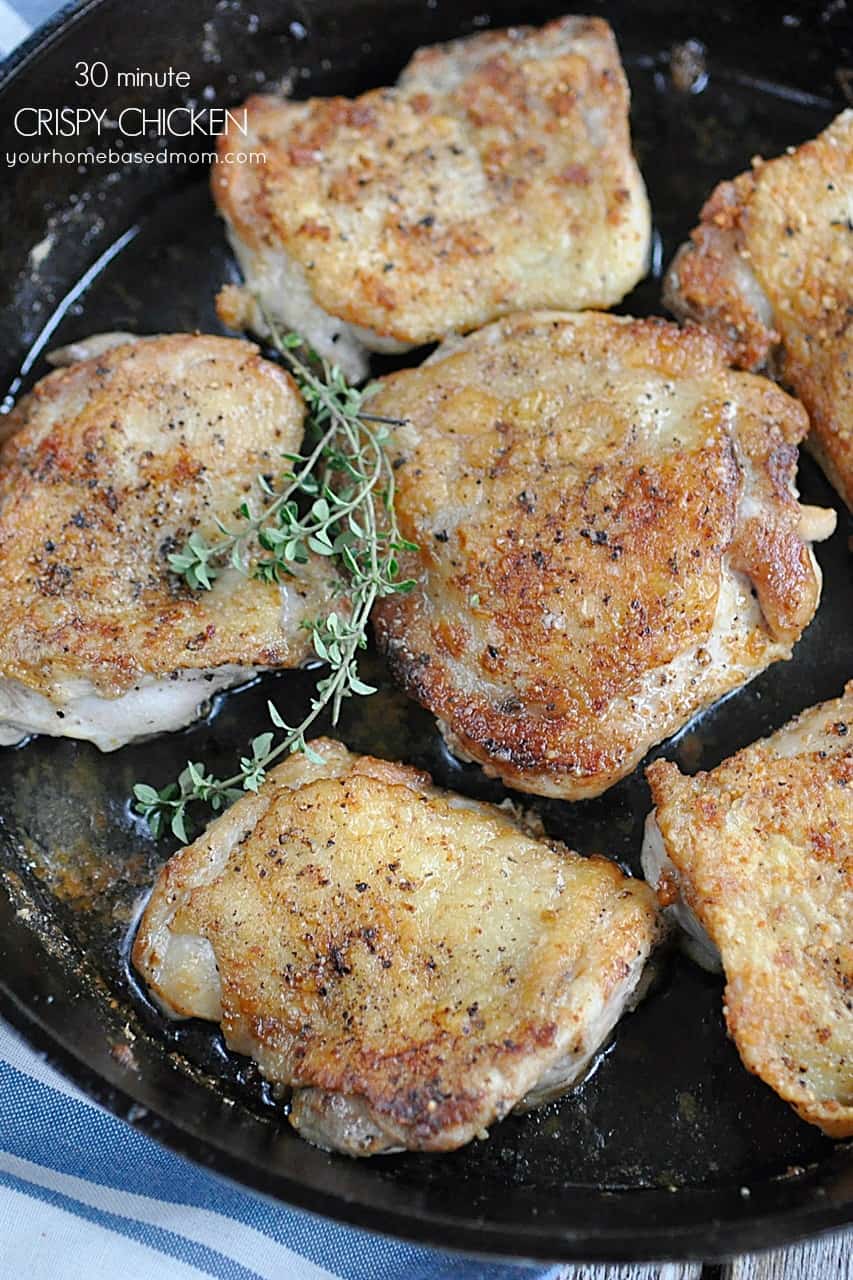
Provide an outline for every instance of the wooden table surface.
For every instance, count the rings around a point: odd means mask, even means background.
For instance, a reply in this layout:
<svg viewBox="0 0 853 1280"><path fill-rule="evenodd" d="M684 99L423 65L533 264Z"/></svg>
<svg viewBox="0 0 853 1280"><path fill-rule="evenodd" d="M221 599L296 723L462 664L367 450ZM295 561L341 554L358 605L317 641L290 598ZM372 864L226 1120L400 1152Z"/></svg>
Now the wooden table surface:
<svg viewBox="0 0 853 1280"><path fill-rule="evenodd" d="M559 1280L853 1280L853 1230L835 1235L823 1236L813 1241L781 1250L746 1256L725 1264L661 1264L645 1266L622 1265L616 1266L567 1266L558 1271Z"/></svg>

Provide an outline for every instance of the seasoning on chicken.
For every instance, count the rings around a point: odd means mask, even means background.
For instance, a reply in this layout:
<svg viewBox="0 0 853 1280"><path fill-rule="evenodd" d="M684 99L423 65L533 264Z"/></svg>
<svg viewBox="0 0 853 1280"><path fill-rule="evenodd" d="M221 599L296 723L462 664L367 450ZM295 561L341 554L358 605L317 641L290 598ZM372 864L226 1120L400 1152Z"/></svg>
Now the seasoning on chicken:
<svg viewBox="0 0 853 1280"><path fill-rule="evenodd" d="M654 896L644 883L627 877L607 859L579 857L557 842L534 838L511 811L438 790L427 776L403 765L351 754L337 742L316 739L311 745L323 762L296 755L270 773L258 795L246 795L163 868L133 948L133 960L166 1012L220 1021L228 1047L255 1058L265 1079L293 1089L290 1120L304 1138L354 1156L401 1150L447 1151L467 1143L514 1108L533 1106L563 1092L582 1075L624 1010L637 1000L645 963L661 931Z"/></svg>
<svg viewBox="0 0 853 1280"><path fill-rule="evenodd" d="M719 953L726 977L724 1008L728 1029L747 1068L765 1081L805 1119L836 1139L853 1137L853 681L840 698L808 710L767 739L751 745L710 772L684 778L674 763L657 761L647 770L656 809L649 819L643 863L647 878L694 918L693 932Z"/></svg>
<svg viewBox="0 0 853 1280"><path fill-rule="evenodd" d="M718 186L702 210L700 223L677 255L667 275L665 301L675 314L698 321L721 337L733 362L750 370L768 369L799 396L808 411L812 429L807 444L848 506L853 511L853 199L853 110L845 111L817 138L771 161L754 161L752 170Z"/></svg>
<svg viewBox="0 0 853 1280"><path fill-rule="evenodd" d="M835 513L799 506L794 485L798 443L808 427L803 408L769 381L729 370L713 337L659 320L633 320L595 314L536 313L508 318L440 350L421 367L385 378L370 408L409 421L391 437L400 527L420 552L403 557L402 573L417 580L414 591L381 602L373 612L378 641L401 685L438 717L450 747L519 790L573 799L597 795L634 768L649 748L684 725L695 713L790 652L819 603L820 575L808 542L833 530Z"/></svg>
<svg viewBox="0 0 853 1280"><path fill-rule="evenodd" d="M529 307L607 307L621 300L647 269L651 223L644 187L630 148L628 87L612 32L602 19L571 16L537 29L526 27L481 34L417 51L393 88L376 89L353 100L337 97L299 102L259 95L246 102L249 134L244 137L235 124L219 143L221 155L248 149L265 157L262 164L217 164L211 184L249 288L223 290L219 311L227 324L267 332L256 298L277 321L298 331L353 379L366 373L365 351L400 351Z"/></svg>
<svg viewBox="0 0 853 1280"><path fill-rule="evenodd" d="M315 614L325 597L329 570L312 564L282 587L247 579L236 569L225 570L210 592L193 590L170 573L168 558L194 532L217 537L216 519L229 523L259 474L283 470L282 454L300 449L305 407L293 380L246 342L182 334L135 340L109 348L99 340L96 355L46 376L10 413L0 462L0 742L13 743L32 732L86 739L109 751L138 736L181 727L196 717L214 692L250 678L260 669L296 665L310 653L310 637L299 622Z"/></svg>

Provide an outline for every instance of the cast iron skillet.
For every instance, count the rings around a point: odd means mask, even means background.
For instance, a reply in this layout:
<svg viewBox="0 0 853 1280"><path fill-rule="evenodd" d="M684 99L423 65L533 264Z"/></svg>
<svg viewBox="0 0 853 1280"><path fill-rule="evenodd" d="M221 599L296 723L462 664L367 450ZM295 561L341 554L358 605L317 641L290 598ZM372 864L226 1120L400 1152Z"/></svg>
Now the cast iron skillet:
<svg viewBox="0 0 853 1280"><path fill-rule="evenodd" d="M562 1259L710 1258L786 1241L853 1221L853 1151L824 1139L743 1069L721 1021L721 983L676 956L664 961L655 992L622 1026L595 1073L577 1093L540 1112L495 1126L491 1139L448 1156L401 1156L358 1162L322 1153L296 1138L249 1062L226 1054L218 1033L205 1024L167 1026L141 993L127 967L127 936L140 900L169 847L154 847L126 805L133 780L167 780L190 756L218 769L265 720L265 699L273 695L294 714L313 682L305 673L275 676L227 697L203 725L104 757L89 745L43 739L3 753L0 771L0 1010L93 1096L158 1139L250 1187L360 1226L485 1254ZM111 70L174 68L192 73L191 97L225 106L285 78L296 94L356 91L390 81L415 47L491 25L542 21L563 11L560 2L499 0L255 0L94 0L66 11L19 52L0 81L3 151L26 147L11 129L19 106L160 106L180 103L180 92L74 89L74 62L100 60ZM619 36L634 92L634 134L658 226L653 273L622 308L641 314L659 309L659 274L716 180L816 133L843 106L853 80L851 27L844 3L767 5L675 0L607 4L587 0L579 7L609 17ZM15 392L45 372L44 349L97 330L219 330L212 304L215 289L235 271L209 200L204 166L179 157L167 164L15 167L0 194L0 373ZM835 538L818 549L827 584L821 610L790 663L778 665L661 749L689 770L712 765L809 704L838 694L851 673L849 521L843 515ZM431 718L392 690L379 669L380 693L354 707L339 731L350 746L427 766L440 784L498 799L502 790L443 751ZM605 851L637 872L641 827L650 799L640 770L599 800L576 805L536 800L548 830L582 852ZM676 89L669 52L690 38L707 46L707 73ZM804 458L800 484L806 501L841 506L815 467Z"/></svg>

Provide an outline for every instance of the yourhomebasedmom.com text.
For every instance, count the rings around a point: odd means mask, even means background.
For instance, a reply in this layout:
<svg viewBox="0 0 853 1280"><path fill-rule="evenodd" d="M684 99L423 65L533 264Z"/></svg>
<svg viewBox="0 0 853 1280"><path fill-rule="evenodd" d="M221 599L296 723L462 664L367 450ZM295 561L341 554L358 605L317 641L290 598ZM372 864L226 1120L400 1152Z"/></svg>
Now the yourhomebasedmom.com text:
<svg viewBox="0 0 853 1280"><path fill-rule="evenodd" d="M183 151L177 152L167 148L141 151L128 148L97 150L93 148L77 151L65 151L55 147L42 150L7 152L4 157L9 168L30 164L64 164L81 166L146 164L167 165L175 164L190 165L237 164L264 165L266 158L265 153L257 151L231 151L220 153L213 151Z"/></svg>

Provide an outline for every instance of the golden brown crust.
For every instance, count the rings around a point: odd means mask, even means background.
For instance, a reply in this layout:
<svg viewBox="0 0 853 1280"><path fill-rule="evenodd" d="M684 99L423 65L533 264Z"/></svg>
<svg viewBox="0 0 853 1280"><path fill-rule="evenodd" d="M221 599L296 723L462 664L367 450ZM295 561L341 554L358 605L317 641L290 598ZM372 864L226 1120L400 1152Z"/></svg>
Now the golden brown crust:
<svg viewBox="0 0 853 1280"><path fill-rule="evenodd" d="M746 254L742 272L733 267L733 262L743 257L747 205L754 186L754 174L745 172L733 181L720 183L701 210L700 223L691 233L690 242L681 247L665 280L664 300L677 314L700 323L721 340L730 363L751 371L763 370L781 335L768 324L762 297L750 289Z"/></svg>
<svg viewBox="0 0 853 1280"><path fill-rule="evenodd" d="M223 666L292 666L306 655L310 643L297 626L316 589L307 578L285 592L230 572L209 593L193 591L170 574L167 557L195 530L216 537L215 516L228 522L260 472L278 472L282 454L300 448L304 407L293 381L249 344L217 337L176 335L138 340L47 375L11 413L0 476L0 673L50 697L68 680L88 681L107 698L121 695L143 676Z"/></svg>
<svg viewBox="0 0 853 1280"><path fill-rule="evenodd" d="M768 381L728 371L716 342L704 333L653 320L632 321L592 314L535 313L501 320L421 367L385 378L374 403L377 412L410 420L392 439L403 533L421 547L403 569L418 580L415 591L383 600L373 613L378 638L397 680L444 722L450 741L514 787L572 798L597 794L631 769L651 745L684 723L694 712L788 652L818 604L820 574L798 530L799 508L792 492L797 443L807 428L802 408Z"/></svg>
<svg viewBox="0 0 853 1280"><path fill-rule="evenodd" d="M296 756L272 772L258 797L246 797L163 869L134 945L134 962L161 998L175 1008L176 988L162 979L169 934L205 938L213 946L221 985L221 1025L230 1046L254 1055L268 1079L353 1099L366 1106L395 1145L424 1150L453 1149L508 1112L554 1062L583 1039L630 974L634 985L660 929L653 894L603 858L581 859L557 843L531 839L511 813L434 789L428 776L405 766L351 755L340 744L321 740L311 744L327 761L320 767Z"/></svg>
<svg viewBox="0 0 853 1280"><path fill-rule="evenodd" d="M674 764L657 760L647 771L666 852L678 871L682 895L720 951L726 974L725 1009L727 1024L746 1066L792 1104L801 1116L835 1138L853 1137L853 718L853 682L841 698L809 710L771 737L745 749L709 773L685 778Z"/></svg>
<svg viewBox="0 0 853 1280"><path fill-rule="evenodd" d="M630 148L627 84L610 27L601 19L567 17L543 27L486 33L417 52L394 88L376 89L353 100L336 98L291 102L258 95L246 102L252 146L266 156L264 165L220 164L213 170L212 189L218 206L249 255L281 250L303 271L313 301L329 314L398 343L422 344L455 329L469 330L503 313L530 306L609 306L627 293L645 270L649 239L649 215L644 188ZM222 154L248 143L232 132L219 140Z"/></svg>
<svg viewBox="0 0 853 1280"><path fill-rule="evenodd" d="M853 242L850 212L853 200L853 111L844 111L821 135L775 160L755 163L753 171L718 187L702 211L701 222L675 260L669 276L667 298L677 313L699 320L723 338L732 359L745 368L758 368L770 362L782 381L803 400L811 421L810 446L849 507L853 508Z"/></svg>

